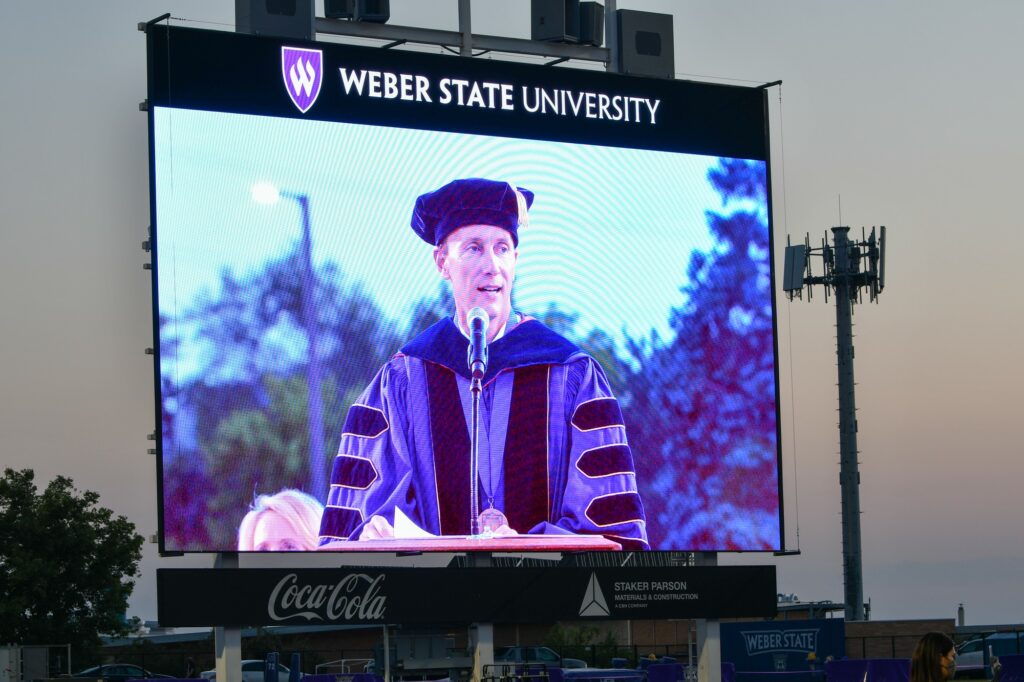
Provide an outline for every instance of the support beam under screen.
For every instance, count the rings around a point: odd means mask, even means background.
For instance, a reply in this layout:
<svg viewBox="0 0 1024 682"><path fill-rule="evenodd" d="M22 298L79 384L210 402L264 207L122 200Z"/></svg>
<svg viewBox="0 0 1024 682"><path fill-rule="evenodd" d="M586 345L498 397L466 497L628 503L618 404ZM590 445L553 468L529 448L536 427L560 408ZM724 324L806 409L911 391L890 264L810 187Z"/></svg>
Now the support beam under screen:
<svg viewBox="0 0 1024 682"><path fill-rule="evenodd" d="M701 618L696 620L697 658L697 669L698 679L702 682L721 682L722 678L721 673L721 648L720 623L718 619ZM717 552L701 552L696 554L695 565L700 566L717 566Z"/></svg>
<svg viewBox="0 0 1024 682"><path fill-rule="evenodd" d="M241 673L241 628L238 626L214 627L215 661L215 669L216 679L222 682L242 682ZM216 555L214 562L214 569L236 569L240 566L237 552L224 552Z"/></svg>
<svg viewBox="0 0 1024 682"><path fill-rule="evenodd" d="M482 682L489 671L493 669L494 663L494 625L490 622L479 622L470 624L469 635L472 661L473 665L472 678L473 682ZM471 552L466 555L470 567L491 567L493 563L491 554L484 552Z"/></svg>

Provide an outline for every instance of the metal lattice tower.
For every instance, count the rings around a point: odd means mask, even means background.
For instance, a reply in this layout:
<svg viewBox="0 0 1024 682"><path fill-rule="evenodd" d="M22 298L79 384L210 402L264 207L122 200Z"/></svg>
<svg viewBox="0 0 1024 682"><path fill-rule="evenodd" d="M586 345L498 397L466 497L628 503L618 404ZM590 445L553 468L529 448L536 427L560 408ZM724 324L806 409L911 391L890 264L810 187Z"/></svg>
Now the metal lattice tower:
<svg viewBox="0 0 1024 682"><path fill-rule="evenodd" d="M804 244L786 247L783 288L791 300L795 296L802 296L803 286L808 286L808 301L815 285L824 285L826 302L830 290L834 291L836 304L836 332L839 400L840 470L845 614L846 620L865 620L863 591L858 459L852 321L853 304L862 302L862 291L867 288L870 301L875 303L884 286L885 226L881 227L877 236L874 228L860 241L850 241L847 227L832 227L833 236L830 244L827 232L820 247L811 249L809 235ZM821 258L824 275L814 276L811 265L812 257Z"/></svg>

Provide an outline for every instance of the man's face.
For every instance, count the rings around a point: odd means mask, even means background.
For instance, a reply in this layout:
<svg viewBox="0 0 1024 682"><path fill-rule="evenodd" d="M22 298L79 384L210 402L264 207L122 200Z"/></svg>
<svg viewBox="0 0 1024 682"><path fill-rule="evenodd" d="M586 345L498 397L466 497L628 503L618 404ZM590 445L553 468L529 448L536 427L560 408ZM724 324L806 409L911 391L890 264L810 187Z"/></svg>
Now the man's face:
<svg viewBox="0 0 1024 682"><path fill-rule="evenodd" d="M488 330L489 342L507 321L511 310L511 291L515 276L517 254L510 232L498 227L478 224L458 228L448 235L446 239L434 252L435 262L442 277L451 281L459 323L467 329L466 317L472 308L481 306L490 319Z"/></svg>

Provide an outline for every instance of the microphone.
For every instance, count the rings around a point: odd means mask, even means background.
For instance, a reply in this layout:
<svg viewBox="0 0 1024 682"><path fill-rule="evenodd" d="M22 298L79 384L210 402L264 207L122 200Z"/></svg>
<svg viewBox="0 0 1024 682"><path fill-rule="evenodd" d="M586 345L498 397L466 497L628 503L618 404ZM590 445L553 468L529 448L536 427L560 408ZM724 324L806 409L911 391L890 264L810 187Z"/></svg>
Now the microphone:
<svg viewBox="0 0 1024 682"><path fill-rule="evenodd" d="M467 356L467 360L472 378L478 380L482 379L486 371L488 359L487 334L489 322L489 317L481 307L473 307L466 318L469 326L470 340Z"/></svg>

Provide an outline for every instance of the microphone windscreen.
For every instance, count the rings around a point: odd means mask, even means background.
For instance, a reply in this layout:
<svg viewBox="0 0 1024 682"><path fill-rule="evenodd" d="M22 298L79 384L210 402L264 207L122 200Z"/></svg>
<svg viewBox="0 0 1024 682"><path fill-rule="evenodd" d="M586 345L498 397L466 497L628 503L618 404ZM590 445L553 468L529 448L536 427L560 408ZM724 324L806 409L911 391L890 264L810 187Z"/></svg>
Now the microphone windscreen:
<svg viewBox="0 0 1024 682"><path fill-rule="evenodd" d="M475 307L467 314L467 322L471 330L475 326L475 322L480 321L478 322L482 327L485 334L489 323L489 318L486 312L481 307Z"/></svg>

